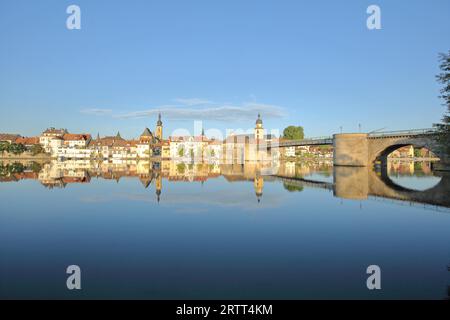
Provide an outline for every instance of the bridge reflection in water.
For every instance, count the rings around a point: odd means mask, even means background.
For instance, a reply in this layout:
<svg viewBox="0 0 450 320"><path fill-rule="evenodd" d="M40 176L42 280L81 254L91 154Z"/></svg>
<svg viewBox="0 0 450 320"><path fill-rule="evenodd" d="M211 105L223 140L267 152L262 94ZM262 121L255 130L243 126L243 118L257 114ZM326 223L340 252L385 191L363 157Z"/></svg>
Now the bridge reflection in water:
<svg viewBox="0 0 450 320"><path fill-rule="evenodd" d="M430 166L425 163L420 168L420 174L425 172L428 176L437 178L439 182L433 186L425 190L417 190L412 187L406 187L394 182L391 176L398 172L399 168L395 168L393 173L388 167L382 166L380 170L376 170L366 167L347 167L337 166L333 168L333 182L326 182L305 178L288 177L279 174L275 176L280 179L285 183L298 186L313 187L327 189L333 192L334 196L345 199L357 200L376 199L389 199L407 202L411 204L415 203L446 207L450 207L450 174L446 172L433 172L428 170ZM414 171L414 162L405 163L404 165L412 175L418 171Z"/></svg>
<svg viewBox="0 0 450 320"><path fill-rule="evenodd" d="M379 199L390 199L411 205L416 204L422 204L450 208L450 174L443 172L433 172L429 162L418 163L412 162L393 162L377 171L367 167L345 167L339 166L333 167L332 163L328 161L303 163L287 162L259 162L240 164L200 163L187 163L170 161L154 162L139 161L109 162L75 161L54 161L46 163L26 162L0 162L0 182L10 182L31 179L39 180L46 188L62 188L74 183L89 183L92 178L114 179L118 182L125 177L133 177L139 179L145 188L154 185L157 200L160 201L163 189L163 180L174 182L180 181L191 182L203 182L207 180L222 177L228 182L239 181L247 181L252 183L258 202L262 199L264 191L264 183L280 181L288 191L300 191L304 188L319 188L331 191L335 197L354 200ZM433 182L439 180L434 186L430 186L424 190L402 185L396 182L398 175L417 177L434 178Z"/></svg>

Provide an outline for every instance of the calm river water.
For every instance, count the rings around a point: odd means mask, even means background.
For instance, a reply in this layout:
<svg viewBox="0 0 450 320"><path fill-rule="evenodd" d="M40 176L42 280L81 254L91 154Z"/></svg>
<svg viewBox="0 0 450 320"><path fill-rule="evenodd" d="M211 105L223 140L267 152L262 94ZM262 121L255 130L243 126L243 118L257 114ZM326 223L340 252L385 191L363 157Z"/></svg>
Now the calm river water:
<svg viewBox="0 0 450 320"><path fill-rule="evenodd" d="M450 282L450 176L430 171L430 163L390 162L387 169L371 170L364 168L334 168L326 162L300 163L289 162L239 165L163 163L85 163L81 162L23 163L3 162L0 167L0 298L53 298L74 299L97 298L180 299L208 299L221 298L242 299L366 298L370 299L413 298L448 299ZM66 267L77 264L81 269L81 290L68 290L66 286ZM377 264L381 269L381 290L368 290L366 267Z"/></svg>

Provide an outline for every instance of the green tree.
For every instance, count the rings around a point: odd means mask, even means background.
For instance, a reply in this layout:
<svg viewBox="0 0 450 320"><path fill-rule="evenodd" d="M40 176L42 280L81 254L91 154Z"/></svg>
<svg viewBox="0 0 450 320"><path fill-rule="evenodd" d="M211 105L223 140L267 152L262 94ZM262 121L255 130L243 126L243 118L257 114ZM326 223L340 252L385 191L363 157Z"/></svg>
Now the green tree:
<svg viewBox="0 0 450 320"><path fill-rule="evenodd" d="M36 144L32 146L31 149L32 154L35 155L45 153L44 149L40 144Z"/></svg>
<svg viewBox="0 0 450 320"><path fill-rule="evenodd" d="M30 168L33 172L38 173L42 170L42 165L36 162L32 162L32 165L31 163Z"/></svg>
<svg viewBox="0 0 450 320"><path fill-rule="evenodd" d="M23 144L19 144L13 143L9 145L8 150L9 153L18 154L20 154L26 151L26 149L24 145Z"/></svg>
<svg viewBox="0 0 450 320"><path fill-rule="evenodd" d="M303 127L299 126L289 126L285 128L283 132L283 138L291 140L300 140L304 138L304 132Z"/></svg>
<svg viewBox="0 0 450 320"><path fill-rule="evenodd" d="M13 164L8 165L8 171L12 174L18 173L22 173L24 170L25 169L23 164L18 162L14 162Z"/></svg>
<svg viewBox="0 0 450 320"><path fill-rule="evenodd" d="M179 157L183 157L185 152L183 147L181 147L180 149L179 147L178 153Z"/></svg>
<svg viewBox="0 0 450 320"><path fill-rule="evenodd" d="M441 95L440 98L444 100L443 106L446 106L447 109L442 119L442 123L436 124L435 125L439 131L438 140L443 152L448 156L450 155L450 49L447 54L443 53L439 55L441 73L436 76L438 82L444 85L440 91Z"/></svg>
<svg viewBox="0 0 450 320"><path fill-rule="evenodd" d="M303 190L303 186L298 186L290 185L286 183L283 183L283 185L284 189L290 192L302 192Z"/></svg>
<svg viewBox="0 0 450 320"><path fill-rule="evenodd" d="M190 151L190 157L193 158L194 158L194 151L192 148Z"/></svg>
<svg viewBox="0 0 450 320"><path fill-rule="evenodd" d="M5 141L4 142L0 142L0 150L2 154L6 151L7 152L8 152L9 146L10 145L9 142Z"/></svg>
<svg viewBox="0 0 450 320"><path fill-rule="evenodd" d="M181 163L177 164L177 171L179 174L183 174L185 173L186 165L184 163Z"/></svg>

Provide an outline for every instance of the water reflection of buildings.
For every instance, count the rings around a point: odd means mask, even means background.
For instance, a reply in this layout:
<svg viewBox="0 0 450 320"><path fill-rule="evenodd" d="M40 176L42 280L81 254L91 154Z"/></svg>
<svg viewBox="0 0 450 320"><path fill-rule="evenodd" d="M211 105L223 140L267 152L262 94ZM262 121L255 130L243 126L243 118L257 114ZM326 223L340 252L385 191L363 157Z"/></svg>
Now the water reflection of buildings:
<svg viewBox="0 0 450 320"><path fill-rule="evenodd" d="M93 179L114 180L118 182L123 178L135 178L139 180L145 189L154 184L157 202L160 202L164 179L171 182L203 182L223 176L228 182L253 181L256 198L260 203L263 192L264 182L264 175L270 174L273 169L272 163L264 163L258 162L242 164L232 164L190 163L171 161L152 162L144 161L97 162L87 161L55 161L43 164L39 172L24 172L1 180L6 182L8 179L16 181L27 178L39 180L43 186L50 189L55 188L64 188L71 184L80 183L89 183Z"/></svg>
<svg viewBox="0 0 450 320"><path fill-rule="evenodd" d="M29 164L9 164L0 166L0 182L6 182L33 179L39 180L46 188L64 188L72 184L84 184L96 179L114 180L118 182L123 178L134 178L140 181L144 188L154 185L157 202L161 200L164 179L170 182L203 182L221 177L230 183L239 182L252 182L257 202L261 202L265 183L276 180L282 182L284 188L288 191L302 191L304 187L310 187L326 189L332 191L335 196L344 199L361 200L379 198L422 203L450 207L448 193L450 189L448 176L434 177L440 182L434 187L422 191L409 189L395 183L389 176L396 177L413 175L417 177L424 176L434 176L429 162L399 162L391 161L385 171L375 171L365 168L333 167L331 162L325 161L308 163L304 162L249 162L242 164L201 163L168 161L154 162L129 160L123 161L102 162L90 161L54 161L42 164L37 167Z"/></svg>
<svg viewBox="0 0 450 320"><path fill-rule="evenodd" d="M432 162L428 161L419 161L421 162L410 160L392 160L387 162L387 171L389 175L398 175L396 176L411 175L417 174L424 175L432 175Z"/></svg>

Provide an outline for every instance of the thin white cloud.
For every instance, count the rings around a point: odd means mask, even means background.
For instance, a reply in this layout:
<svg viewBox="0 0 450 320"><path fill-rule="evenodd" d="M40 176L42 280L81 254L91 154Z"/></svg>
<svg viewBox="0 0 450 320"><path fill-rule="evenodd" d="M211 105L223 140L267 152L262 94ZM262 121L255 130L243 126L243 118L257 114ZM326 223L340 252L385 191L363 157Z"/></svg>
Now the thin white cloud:
<svg viewBox="0 0 450 320"><path fill-rule="evenodd" d="M90 108L86 109L82 109L80 112L84 114L95 115L101 116L108 115L112 114L112 110L110 109L91 108Z"/></svg>
<svg viewBox="0 0 450 320"><path fill-rule="evenodd" d="M174 101L187 106L194 106L211 104L214 102L205 99L197 98L176 98L178 99L174 99Z"/></svg>
<svg viewBox="0 0 450 320"><path fill-rule="evenodd" d="M117 113L113 113L108 109L88 109L82 110L82 113L111 116L118 119L137 119L155 116L161 113L165 119L182 121L185 120L207 120L228 122L231 121L250 121L254 120L259 112L265 119L281 118L286 116L284 108L274 105L251 102L246 102L238 105L232 104L215 104L206 100L194 98L195 99L175 99L183 105L165 105L154 107L150 109Z"/></svg>

